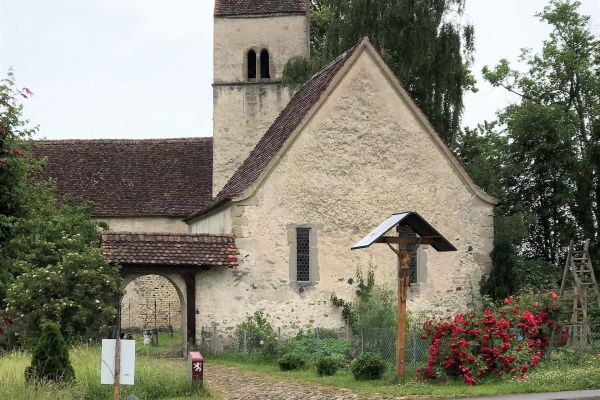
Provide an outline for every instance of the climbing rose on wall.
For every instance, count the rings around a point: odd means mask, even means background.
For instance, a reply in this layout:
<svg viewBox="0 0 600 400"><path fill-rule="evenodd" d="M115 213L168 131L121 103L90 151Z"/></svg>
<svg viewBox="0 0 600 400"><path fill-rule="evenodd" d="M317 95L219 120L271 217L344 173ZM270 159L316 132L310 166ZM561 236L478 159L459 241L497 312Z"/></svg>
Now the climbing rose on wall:
<svg viewBox="0 0 600 400"><path fill-rule="evenodd" d="M516 376L520 379L524 379L529 369L536 366L551 344L551 333L556 327L560 329L560 325L555 321L559 311L558 296L553 292L549 292L534 300L529 295L518 299L512 296L504 300L503 305L496 310L485 309L483 315L469 314L458 314L438 322L430 321L425 323L422 338L431 340L427 365L417 369L418 376L427 379L439 379L461 377L467 385L479 384L486 376Z"/></svg>

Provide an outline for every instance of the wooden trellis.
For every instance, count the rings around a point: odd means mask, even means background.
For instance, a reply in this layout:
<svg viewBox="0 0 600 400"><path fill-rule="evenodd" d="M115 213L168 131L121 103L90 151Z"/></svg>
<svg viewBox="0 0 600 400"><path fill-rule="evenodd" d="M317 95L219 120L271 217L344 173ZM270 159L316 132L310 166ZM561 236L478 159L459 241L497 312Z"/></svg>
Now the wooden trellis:
<svg viewBox="0 0 600 400"><path fill-rule="evenodd" d="M585 347L592 341L592 335L589 318L591 309L597 305L597 310L600 310L600 292L594 272L591 258L589 253L590 241L586 240L582 250L576 250L572 241L571 241L564 269L560 291L561 299L569 286L573 291L573 302L571 320L571 331L569 337L569 344Z"/></svg>

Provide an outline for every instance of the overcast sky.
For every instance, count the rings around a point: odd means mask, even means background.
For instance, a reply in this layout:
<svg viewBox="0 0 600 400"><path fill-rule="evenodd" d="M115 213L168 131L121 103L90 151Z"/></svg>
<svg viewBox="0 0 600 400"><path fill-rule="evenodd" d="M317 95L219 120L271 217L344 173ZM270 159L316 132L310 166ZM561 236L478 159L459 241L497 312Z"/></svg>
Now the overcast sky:
<svg viewBox="0 0 600 400"><path fill-rule="evenodd" d="M50 139L75 138L140 138L206 136L212 135L212 0L0 0L0 76L4 76L9 67L14 68L19 86L28 86L36 95L25 104L26 116L40 126L40 136ZM475 71L478 79L479 92L467 96L464 124L472 126L486 119L493 119L496 111L515 100L500 89L494 89L484 83L480 76L481 66L494 64L502 57L516 61L522 47L538 49L550 30L533 15L547 4L547 0L467 0L466 20L475 23L477 42ZM592 16L592 29L598 34L600 30L600 0L582 0L582 12Z"/></svg>

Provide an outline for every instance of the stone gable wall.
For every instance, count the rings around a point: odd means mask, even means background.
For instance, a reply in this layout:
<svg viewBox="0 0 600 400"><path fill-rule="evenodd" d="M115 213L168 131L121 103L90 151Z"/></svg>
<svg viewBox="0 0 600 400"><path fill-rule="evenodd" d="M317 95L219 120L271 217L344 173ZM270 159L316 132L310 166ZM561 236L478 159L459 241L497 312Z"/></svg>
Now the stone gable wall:
<svg viewBox="0 0 600 400"><path fill-rule="evenodd" d="M366 49L351 69L253 196L231 206L232 225L240 255L240 267L232 270L213 270L197 275L198 326L217 325L224 331L233 332L234 326L257 309L265 309L274 325L288 332L315 326L339 329L343 324L339 310L330 306L331 293L350 300L354 298L356 283L350 283L358 266L365 272L369 264L373 266L378 284L396 288L396 257L385 245L375 245L368 249L351 251L351 246L392 213L402 211L417 211L455 245L457 253L438 253L430 247L424 250L427 261L425 268L426 281L411 295L408 306L410 311L431 314L445 314L467 309L472 292L478 292L481 277L489 268L493 237L493 206L472 193L441 150L390 84ZM317 229L319 282L300 284L290 280L290 239L287 227L298 224L312 225Z"/></svg>

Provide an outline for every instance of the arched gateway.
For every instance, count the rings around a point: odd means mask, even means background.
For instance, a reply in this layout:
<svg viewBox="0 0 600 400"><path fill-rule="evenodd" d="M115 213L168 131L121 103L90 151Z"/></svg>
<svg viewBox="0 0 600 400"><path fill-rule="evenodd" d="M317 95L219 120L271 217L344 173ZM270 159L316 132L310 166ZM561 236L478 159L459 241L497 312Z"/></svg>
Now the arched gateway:
<svg viewBox="0 0 600 400"><path fill-rule="evenodd" d="M181 327L182 343L184 354L190 346L195 346L196 330L196 315L198 311L196 301L197 296L196 281L202 278L202 272L212 268L223 268L234 267L238 265L237 253L234 238L230 236L183 234L112 232L103 232L102 237L102 251L108 261L121 265L122 289L138 277L146 275L159 275L164 277L172 283L178 293L181 309Z"/></svg>

